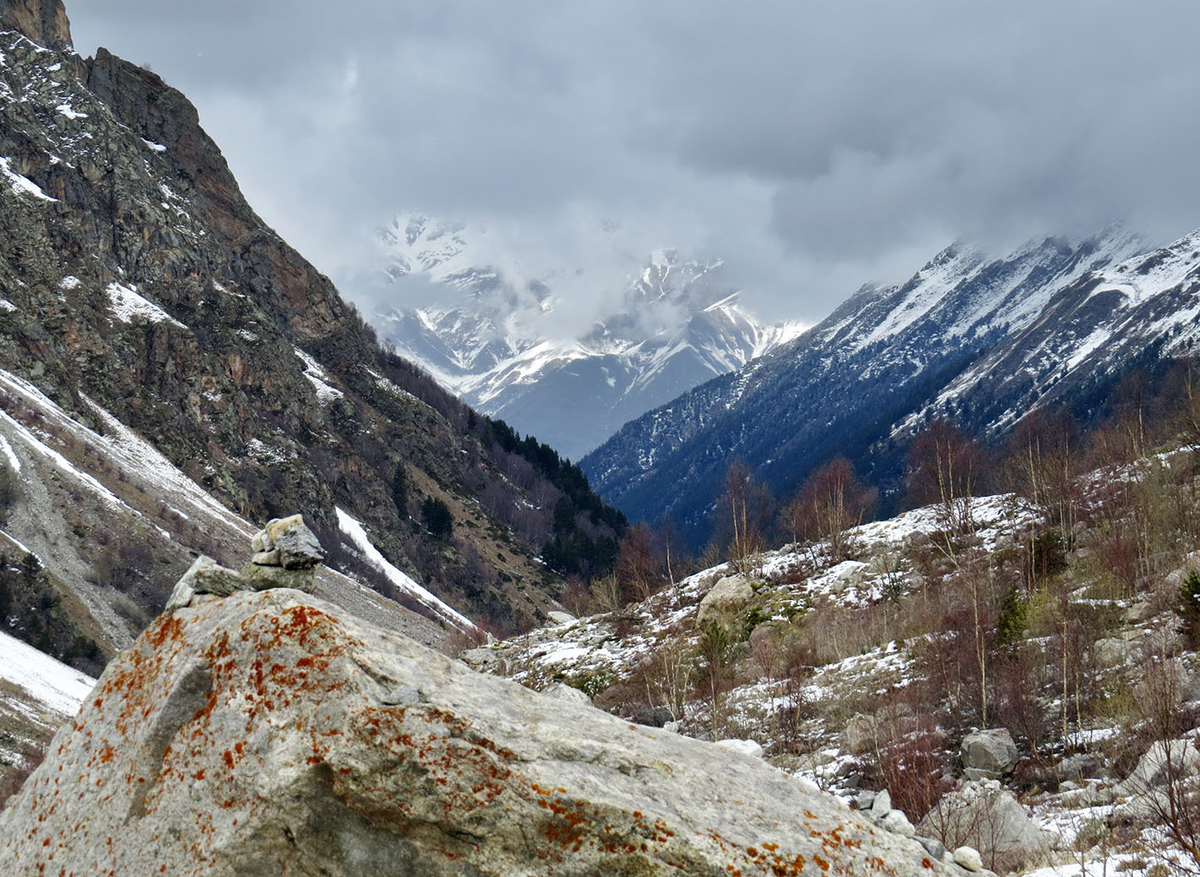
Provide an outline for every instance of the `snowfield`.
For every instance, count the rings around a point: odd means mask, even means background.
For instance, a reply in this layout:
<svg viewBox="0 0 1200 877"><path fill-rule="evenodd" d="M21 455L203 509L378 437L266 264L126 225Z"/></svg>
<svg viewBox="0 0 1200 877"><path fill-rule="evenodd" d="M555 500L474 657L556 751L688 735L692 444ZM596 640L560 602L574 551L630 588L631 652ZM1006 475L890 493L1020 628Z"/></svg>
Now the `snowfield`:
<svg viewBox="0 0 1200 877"><path fill-rule="evenodd" d="M94 679L62 663L33 647L0 631L0 678L24 689L35 702L64 718L73 717L96 683Z"/></svg>

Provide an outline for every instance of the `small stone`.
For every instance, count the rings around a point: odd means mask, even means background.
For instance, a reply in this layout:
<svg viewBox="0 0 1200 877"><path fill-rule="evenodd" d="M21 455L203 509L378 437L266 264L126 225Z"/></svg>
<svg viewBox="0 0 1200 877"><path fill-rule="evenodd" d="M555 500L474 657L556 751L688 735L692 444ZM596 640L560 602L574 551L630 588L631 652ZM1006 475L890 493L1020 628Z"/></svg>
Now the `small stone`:
<svg viewBox="0 0 1200 877"><path fill-rule="evenodd" d="M966 870L973 872L979 872L983 870L983 864L982 859L978 851L971 847L967 846L961 846L954 850L953 855L953 862Z"/></svg>
<svg viewBox="0 0 1200 877"><path fill-rule="evenodd" d="M639 711L638 713L634 715L633 720L636 724L652 727L662 727L667 723L674 720L674 715L670 709L663 707L654 707Z"/></svg>
<svg viewBox="0 0 1200 877"><path fill-rule="evenodd" d="M401 685L394 688L381 698L380 702L385 705L409 706L419 703L422 699L418 689L410 685Z"/></svg>
<svg viewBox="0 0 1200 877"><path fill-rule="evenodd" d="M287 569L308 569L314 567L324 559L325 553L316 537L305 524L301 515L294 515L287 518L272 520L265 529L265 542L267 551L278 550L280 558L280 565Z"/></svg>
<svg viewBox="0 0 1200 877"><path fill-rule="evenodd" d="M558 700L589 706L593 706L592 700L584 691L561 682L556 682L544 689L543 694Z"/></svg>
<svg viewBox="0 0 1200 877"><path fill-rule="evenodd" d="M267 590L273 588L291 588L313 594L315 586L315 572L314 568L302 569L287 569L283 567L263 566L248 562L241 568L240 577L247 585L247 590Z"/></svg>
<svg viewBox="0 0 1200 877"><path fill-rule="evenodd" d="M911 838L915 836L916 830L906 816L902 811L893 809L885 816L880 821L881 826L886 829L902 836Z"/></svg>
<svg viewBox="0 0 1200 877"><path fill-rule="evenodd" d="M251 562L257 565L264 566L281 566L280 557L280 553L278 549L274 549L269 551L260 551L255 553L251 558Z"/></svg>
<svg viewBox="0 0 1200 877"><path fill-rule="evenodd" d="M944 857L947 851L943 843L937 839L923 836L919 836L915 838L935 861L941 861Z"/></svg>
<svg viewBox="0 0 1200 877"><path fill-rule="evenodd" d="M234 571L219 565L212 558L201 555L192 565L176 584L164 608L165 613L190 605L197 594L209 594L221 597L228 596L235 592L252 589Z"/></svg>
<svg viewBox="0 0 1200 877"><path fill-rule="evenodd" d="M718 747L730 751L737 752L757 758L763 758L764 750L760 744L753 740L747 739L726 739L714 743Z"/></svg>
<svg viewBox="0 0 1200 877"><path fill-rule="evenodd" d="M862 811L867 811L871 810L873 804L876 796L876 792L872 790L863 790L859 792L854 801L855 809Z"/></svg>
<svg viewBox="0 0 1200 877"><path fill-rule="evenodd" d="M547 612L547 619L554 625L568 624L577 621L576 617L566 612L553 610Z"/></svg>
<svg viewBox="0 0 1200 877"><path fill-rule="evenodd" d="M871 815L880 820L892 810L890 794L888 790L884 789L876 794L870 809Z"/></svg>

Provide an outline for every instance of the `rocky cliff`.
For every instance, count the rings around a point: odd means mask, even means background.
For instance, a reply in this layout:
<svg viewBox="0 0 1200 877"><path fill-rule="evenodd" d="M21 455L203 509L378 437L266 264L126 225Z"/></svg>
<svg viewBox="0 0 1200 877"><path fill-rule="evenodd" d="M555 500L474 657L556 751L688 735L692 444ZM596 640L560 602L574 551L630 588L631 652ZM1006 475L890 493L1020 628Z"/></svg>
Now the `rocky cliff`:
<svg viewBox="0 0 1200 877"><path fill-rule="evenodd" d="M495 447L490 426L409 364L378 349L372 333L328 281L255 214L190 102L156 75L101 50L87 60L74 52L61 3L0 0L0 62L0 452L0 475L10 485L0 517L18 552L37 554L81 632L96 639L106 652L129 642L162 606L163 588L201 552L226 560L229 545L270 518L302 508L332 552L330 563L389 594L428 603L409 583L424 586L468 616L511 627L541 616L562 583L534 557L553 534L552 511L562 493L542 471ZM421 509L426 506L447 512L450 523L431 541ZM611 528L588 523L591 538L612 538Z"/></svg>
<svg viewBox="0 0 1200 877"><path fill-rule="evenodd" d="M266 873L345 875L715 875L941 874L957 869L930 858L917 842L881 830L830 797L750 756L626 722L579 703L549 699L508 681L485 676L396 634L363 623L338 608L297 590L277 589L193 598L192 604L161 617L109 666L77 716L56 735L46 761L0 815L0 871L12 877L53 873L143 875L242 875Z"/></svg>

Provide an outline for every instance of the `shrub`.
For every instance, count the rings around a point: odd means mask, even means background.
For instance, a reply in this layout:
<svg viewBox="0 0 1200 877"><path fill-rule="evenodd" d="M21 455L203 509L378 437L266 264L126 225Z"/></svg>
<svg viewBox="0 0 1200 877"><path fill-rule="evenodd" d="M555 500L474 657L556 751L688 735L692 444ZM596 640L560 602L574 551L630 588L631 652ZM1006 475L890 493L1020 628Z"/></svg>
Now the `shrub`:
<svg viewBox="0 0 1200 877"><path fill-rule="evenodd" d="M430 533L436 538L444 540L451 536L453 528L453 516L445 502L432 497L427 497L422 504L421 511L422 520Z"/></svg>

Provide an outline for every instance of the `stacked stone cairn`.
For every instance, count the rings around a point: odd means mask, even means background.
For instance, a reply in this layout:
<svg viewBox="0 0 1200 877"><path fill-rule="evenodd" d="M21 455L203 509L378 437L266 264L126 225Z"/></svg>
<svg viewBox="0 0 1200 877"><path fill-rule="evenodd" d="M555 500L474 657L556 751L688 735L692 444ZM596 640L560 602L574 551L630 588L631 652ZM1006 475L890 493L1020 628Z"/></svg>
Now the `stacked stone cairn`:
<svg viewBox="0 0 1200 877"><path fill-rule="evenodd" d="M197 597L207 596L211 598L225 597L239 591L253 591L274 588L292 588L313 594L316 568L326 556L316 537L304 523L302 516L298 514L282 519L273 519L251 539L254 555L238 572L224 567L208 556L200 556L177 583L164 608L167 613L190 605Z"/></svg>

